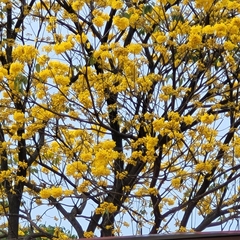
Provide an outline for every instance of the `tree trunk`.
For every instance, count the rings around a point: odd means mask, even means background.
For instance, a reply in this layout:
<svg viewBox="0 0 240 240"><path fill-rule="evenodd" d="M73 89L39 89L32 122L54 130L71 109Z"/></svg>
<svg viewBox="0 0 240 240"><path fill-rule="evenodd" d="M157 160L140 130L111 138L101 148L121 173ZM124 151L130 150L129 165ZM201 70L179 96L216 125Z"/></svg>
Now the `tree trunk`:
<svg viewBox="0 0 240 240"><path fill-rule="evenodd" d="M21 192L17 192L14 194L15 193L10 193L8 194L9 208L8 228L8 239L14 240L12 239L18 239L19 221L19 212L21 200L21 196L22 194Z"/></svg>

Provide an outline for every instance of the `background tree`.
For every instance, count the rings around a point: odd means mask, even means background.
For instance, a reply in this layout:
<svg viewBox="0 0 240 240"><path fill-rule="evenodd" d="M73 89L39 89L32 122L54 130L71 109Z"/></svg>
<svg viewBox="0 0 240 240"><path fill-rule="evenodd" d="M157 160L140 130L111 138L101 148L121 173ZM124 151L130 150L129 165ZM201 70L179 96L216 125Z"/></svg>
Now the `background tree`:
<svg viewBox="0 0 240 240"><path fill-rule="evenodd" d="M122 235L130 225L132 234L171 232L169 231L201 231L214 226L221 229L238 227L240 202L239 161L240 155L239 116L239 78L240 2L227 0L212 1L164 0L155 1L87 0L11 1L5 0L1 2L1 26L0 109L1 198L2 237L13 239L25 234L29 239L40 237L65 239L73 233L64 233L62 226L65 218L79 237ZM57 226L49 231L48 225ZM52 216L52 208L57 215Z"/></svg>

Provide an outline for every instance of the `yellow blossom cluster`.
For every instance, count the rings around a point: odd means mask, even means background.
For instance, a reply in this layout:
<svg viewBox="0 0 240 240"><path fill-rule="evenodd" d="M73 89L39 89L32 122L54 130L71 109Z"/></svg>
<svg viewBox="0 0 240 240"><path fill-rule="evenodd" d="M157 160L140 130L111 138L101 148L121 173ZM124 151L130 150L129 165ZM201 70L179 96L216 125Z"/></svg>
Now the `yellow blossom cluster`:
<svg viewBox="0 0 240 240"><path fill-rule="evenodd" d="M47 31L50 32L54 30L56 28L57 24L57 20L55 16L50 16L48 20L48 26L46 28Z"/></svg>
<svg viewBox="0 0 240 240"><path fill-rule="evenodd" d="M152 195L156 196L158 194L158 190L154 187L152 188L140 187L135 193L136 196L138 197L142 197L148 195Z"/></svg>
<svg viewBox="0 0 240 240"><path fill-rule="evenodd" d="M69 41L66 41L59 43L55 45L54 46L53 48L56 53L57 54L61 54L67 51L72 49L74 45L73 44L73 43Z"/></svg>
<svg viewBox="0 0 240 240"><path fill-rule="evenodd" d="M25 117L23 112L15 111L13 115L14 120L18 123L24 123Z"/></svg>
<svg viewBox="0 0 240 240"><path fill-rule="evenodd" d="M146 161L151 162L153 162L155 159L156 158L155 153L155 147L156 147L158 143L158 139L155 137L148 136L144 138L145 142L146 150L147 148L146 155Z"/></svg>
<svg viewBox="0 0 240 240"><path fill-rule="evenodd" d="M54 114L50 111L48 109L44 109L48 107L43 105L41 106L37 106L32 108L31 111L31 115L37 119L41 121L39 122L46 121L54 116Z"/></svg>
<svg viewBox="0 0 240 240"><path fill-rule="evenodd" d="M40 191L40 197L44 199L46 199L52 196L52 197L57 198L61 197L63 195L63 191L62 187L52 187L50 188L45 188Z"/></svg>
<svg viewBox="0 0 240 240"><path fill-rule="evenodd" d="M12 173L11 170L4 170L6 171L1 171L0 174L0 181L1 183L6 179L10 178Z"/></svg>
<svg viewBox="0 0 240 240"><path fill-rule="evenodd" d="M141 52L142 48L143 47L139 44L135 43L132 43L127 46L127 51L128 49L129 53L138 54Z"/></svg>
<svg viewBox="0 0 240 240"><path fill-rule="evenodd" d="M173 198L164 198L163 197L162 202L166 203L170 206L174 205L175 201Z"/></svg>
<svg viewBox="0 0 240 240"><path fill-rule="evenodd" d="M83 162L77 161L67 165L66 170L66 174L69 176L73 176L75 178L81 178L83 174L87 169L88 168L87 165L82 163Z"/></svg>
<svg viewBox="0 0 240 240"><path fill-rule="evenodd" d="M123 6L123 1L119 0L111 0L107 1L109 2L111 7L114 9L121 9Z"/></svg>
<svg viewBox="0 0 240 240"><path fill-rule="evenodd" d="M183 137L182 133L180 131L180 123L186 121L186 124L190 125L193 121L193 119L192 117L188 115L184 117L180 117L178 113L176 112L169 112L168 115L168 121L163 118L155 119L153 122L153 126L154 130L159 132L162 136L168 135L170 138L174 138L178 140L182 139Z"/></svg>
<svg viewBox="0 0 240 240"><path fill-rule="evenodd" d="M76 0L72 2L71 5L74 11L80 11L84 5L85 1L80 1L82 0L78 1L80 0Z"/></svg>
<svg viewBox="0 0 240 240"><path fill-rule="evenodd" d="M94 9L93 12L94 19L92 20L93 24L94 24L98 27L102 27L103 26L105 22L109 20L109 15L103 12L98 10L99 9Z"/></svg>
<svg viewBox="0 0 240 240"><path fill-rule="evenodd" d="M65 240L69 239L69 235L68 237L65 233L63 233L62 229L58 228L60 227L55 227L54 229L54 233L53 233L55 237L54 236L53 240L62 240L60 239Z"/></svg>
<svg viewBox="0 0 240 240"><path fill-rule="evenodd" d="M127 176L128 172L126 171L122 171L124 172L117 172L116 177L117 179L121 179L121 180L125 178Z"/></svg>
<svg viewBox="0 0 240 240"><path fill-rule="evenodd" d="M236 136L235 135L233 143L234 149L234 153L237 158L239 158L240 156L240 137Z"/></svg>
<svg viewBox="0 0 240 240"><path fill-rule="evenodd" d="M93 238L94 237L94 233L91 231L87 232L83 232L85 233L83 234L84 238Z"/></svg>
<svg viewBox="0 0 240 240"><path fill-rule="evenodd" d="M84 181L77 187L77 191L80 193L87 192L89 187L90 185L91 187L91 182L86 180Z"/></svg>
<svg viewBox="0 0 240 240"><path fill-rule="evenodd" d="M171 181L171 185L174 187L172 188L179 189L181 185L181 178L173 178Z"/></svg>
<svg viewBox="0 0 240 240"><path fill-rule="evenodd" d="M211 204L213 200L211 196L206 196L206 197L202 199L199 203L199 205L198 203L200 209L199 213L200 215L202 211L203 212L207 214L211 213L213 211L211 207Z"/></svg>
<svg viewBox="0 0 240 240"><path fill-rule="evenodd" d="M85 33L81 33L81 35L79 34L78 33L75 37L77 42L83 44L85 44L87 42L88 38L86 34Z"/></svg>
<svg viewBox="0 0 240 240"><path fill-rule="evenodd" d="M5 77L9 74L8 73L7 69L6 69L2 67L0 67L0 80L1 82L4 78Z"/></svg>
<svg viewBox="0 0 240 240"><path fill-rule="evenodd" d="M105 140L107 141L104 141L95 146L95 152L96 150L94 161L93 159L92 168L92 173L93 175L98 177L102 176L106 176L110 174L111 173L110 168L109 168L114 160L118 158L118 152L113 150L113 149L115 146L115 142L110 140Z"/></svg>
<svg viewBox="0 0 240 240"><path fill-rule="evenodd" d="M137 205L139 209L132 211L132 215L139 223L138 228L154 225L154 215L148 214L147 209L152 207L147 200L158 196L161 201L158 205L160 213L167 216L158 227L165 231L168 227L164 222L169 220L168 211L179 203L183 205L192 199L206 179L213 182L211 188L225 182L238 172L237 166L240 156L239 117L239 79L240 5L239 1L222 0L218 1L208 0L185 1L165 0L148 1L98 0L70 0L65 3L58 1L39 1L30 6L19 8L28 20L38 20L48 33L41 36L44 29L39 29L39 36L27 34L25 24L12 30L17 39L3 38L0 55L0 81L1 135L0 149L2 166L5 160L10 170L0 172L0 184L7 180L12 188L8 193L17 194L17 184L32 179L32 172L41 183L41 177L48 175L49 184L38 193L32 190L24 190L30 196L34 195L36 205L41 205L44 199L56 198L60 205L63 198L74 198L81 194L91 198L90 202L101 203L91 212L100 216L117 213L122 222L108 223L102 227L117 234L121 231L120 227L130 225L124 220L123 216ZM221 193L226 189L218 189L198 200L196 208L200 215L211 214L214 205L218 204L218 198L225 205L233 205L237 197L228 191L221 199ZM60 228L54 228L54 239L68 239ZM176 226L180 232L189 231L181 225L181 220L176 219ZM3 4L9 4L7 8L16 11L17 1L14 7L10 1L4 0ZM66 185L55 186L57 179L64 178ZM93 237L95 232L87 231L82 234L87 238ZM6 13L11 12L4 9L0 17L4 23ZM114 203L108 202L113 193L116 197ZM0 206L0 212L9 211L7 207ZM0 189L0 195L5 199L7 194ZM21 160L21 155L25 150L27 155ZM3 34L8 32L3 24ZM90 213L86 218L92 222ZM186 214L183 208L180 216ZM120 204L125 204L123 211ZM26 169L27 173L20 176ZM75 186L73 191L69 186ZM149 221L143 220L147 216Z"/></svg>
<svg viewBox="0 0 240 240"><path fill-rule="evenodd" d="M129 25L129 19L125 18L127 17L114 16L113 22L116 27L121 31L125 30Z"/></svg>
<svg viewBox="0 0 240 240"><path fill-rule="evenodd" d="M22 63L18 62L13 62L10 66L10 75L14 77L16 77L18 74L23 72L24 66Z"/></svg>
<svg viewBox="0 0 240 240"><path fill-rule="evenodd" d="M213 162L209 161L204 161L206 162L200 162L195 165L195 171L198 172L204 172L211 173L211 171L214 166Z"/></svg>
<svg viewBox="0 0 240 240"><path fill-rule="evenodd" d="M96 214L102 214L109 213L113 213L117 211L117 206L116 206L112 203L106 202L102 202L104 203L101 203L99 207L95 209Z"/></svg>
<svg viewBox="0 0 240 240"><path fill-rule="evenodd" d="M13 49L13 53L12 53L14 61L18 61L22 63L26 63L31 64L34 59L36 59L37 55L38 55L38 51L34 46L28 45L18 45L17 47Z"/></svg>
<svg viewBox="0 0 240 240"><path fill-rule="evenodd" d="M204 113L200 118L201 122L206 123L204 124L209 124L213 123L214 119L215 121L215 116L212 114Z"/></svg>

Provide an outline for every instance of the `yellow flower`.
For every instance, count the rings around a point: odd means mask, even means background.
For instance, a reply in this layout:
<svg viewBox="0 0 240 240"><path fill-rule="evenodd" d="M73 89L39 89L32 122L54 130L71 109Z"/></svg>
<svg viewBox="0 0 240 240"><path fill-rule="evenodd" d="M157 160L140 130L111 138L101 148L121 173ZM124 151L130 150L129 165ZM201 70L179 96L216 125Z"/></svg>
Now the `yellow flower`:
<svg viewBox="0 0 240 240"><path fill-rule="evenodd" d="M85 44L88 38L87 37L85 33L80 34L82 35L77 34L75 37L78 42L84 44Z"/></svg>
<svg viewBox="0 0 240 240"><path fill-rule="evenodd" d="M169 206L174 205L175 202L174 199L170 198L164 198L163 201L166 202Z"/></svg>
<svg viewBox="0 0 240 240"><path fill-rule="evenodd" d="M54 79L56 83L56 84L61 85L65 85L65 86L69 84L70 82L70 80L68 76L58 75L57 76L56 75Z"/></svg>
<svg viewBox="0 0 240 240"><path fill-rule="evenodd" d="M201 121L202 122L208 124L210 124L214 121L215 117L214 115L210 114L204 113L203 117L202 115L200 119Z"/></svg>
<svg viewBox="0 0 240 240"><path fill-rule="evenodd" d="M202 162L198 163L195 167L195 171L198 172L204 172L211 173L212 168L214 167L212 163L208 161L204 162Z"/></svg>
<svg viewBox="0 0 240 240"><path fill-rule="evenodd" d="M48 62L49 58L47 55L42 55L38 57L37 60L38 64L42 66Z"/></svg>
<svg viewBox="0 0 240 240"><path fill-rule="evenodd" d="M213 4L213 0L197 0L195 1L196 7L197 8L202 8L206 11L208 11Z"/></svg>
<svg viewBox="0 0 240 240"><path fill-rule="evenodd" d="M86 238L93 238L94 237L94 233L91 231L87 232L84 232L83 236Z"/></svg>
<svg viewBox="0 0 240 240"><path fill-rule="evenodd" d="M28 45L20 45L13 49L13 53L12 53L14 61L18 60L19 61L23 63L24 62L28 63L30 64L36 57L38 53L38 51L34 46Z"/></svg>
<svg viewBox="0 0 240 240"><path fill-rule="evenodd" d="M38 198L38 199L35 200L35 203L38 205L42 205L42 200Z"/></svg>
<svg viewBox="0 0 240 240"><path fill-rule="evenodd" d="M99 27L102 27L104 23L104 22L109 20L109 15L97 9L94 9L92 13L94 17L93 21L92 19L93 24L94 24Z"/></svg>
<svg viewBox="0 0 240 240"><path fill-rule="evenodd" d="M131 15L129 21L130 26L134 28L135 27L136 27L137 22L138 24L139 14L135 13L134 13L132 14Z"/></svg>
<svg viewBox="0 0 240 240"><path fill-rule="evenodd" d="M1 82L4 78L5 77L8 75L8 72L5 68L1 67L0 68L0 80Z"/></svg>
<svg viewBox="0 0 240 240"><path fill-rule="evenodd" d="M161 119L157 119L153 121L153 126L154 130L159 132L161 130L164 128L166 124L165 123L165 119L163 118L159 118Z"/></svg>
<svg viewBox="0 0 240 240"><path fill-rule="evenodd" d="M175 178L171 180L171 183L174 188L177 189L180 187L181 183L181 179L179 178Z"/></svg>
<svg viewBox="0 0 240 240"><path fill-rule="evenodd" d="M51 191L51 196L55 197L53 198L57 198L61 196L62 196L63 192L62 188L60 187L53 187L49 190Z"/></svg>
<svg viewBox="0 0 240 240"><path fill-rule="evenodd" d="M167 101L169 100L169 95L161 94L159 94L159 99L166 102Z"/></svg>
<svg viewBox="0 0 240 240"><path fill-rule="evenodd" d="M127 46L127 50L131 53L135 54L139 54L141 52L142 48L143 47L139 44L132 43Z"/></svg>
<svg viewBox="0 0 240 240"><path fill-rule="evenodd" d="M159 138L155 137L148 136L144 138L146 147L147 147L147 150L154 150L155 147L158 143L158 139Z"/></svg>
<svg viewBox="0 0 240 240"><path fill-rule="evenodd" d="M92 153L91 152L87 152L85 153L81 153L80 157L82 161L86 162L91 160L92 158Z"/></svg>
<svg viewBox="0 0 240 240"><path fill-rule="evenodd" d="M68 41L64 42L62 42L55 45L54 46L53 48L56 53L57 54L61 54L66 51L69 50L71 50L73 47L74 46L72 42Z"/></svg>
<svg viewBox="0 0 240 240"><path fill-rule="evenodd" d="M186 115L188 116L184 116L183 119L184 123L187 125L191 125L192 124L194 120L192 116L190 115Z"/></svg>
<svg viewBox="0 0 240 240"><path fill-rule="evenodd" d="M80 11L82 8L84 4L84 1L79 0L75 0L77 1L74 1L71 5L74 11Z"/></svg>
<svg viewBox="0 0 240 240"><path fill-rule="evenodd" d="M44 199L46 199L50 197L51 195L51 190L49 189L42 189L40 192L40 197Z"/></svg>
<svg viewBox="0 0 240 240"><path fill-rule="evenodd" d="M112 140L106 140L98 144L98 147L105 149L113 149L116 145L116 143Z"/></svg>
<svg viewBox="0 0 240 240"><path fill-rule="evenodd" d="M224 49L228 51L232 51L236 46L236 45L229 41L228 41L224 42L223 46L224 44Z"/></svg>
<svg viewBox="0 0 240 240"><path fill-rule="evenodd" d="M100 16L96 16L92 21L94 25L96 25L98 27L102 27L104 24L104 19Z"/></svg>
<svg viewBox="0 0 240 240"><path fill-rule="evenodd" d="M202 32L206 34L213 34L214 32L214 28L212 26L208 25L204 27L203 26Z"/></svg>
<svg viewBox="0 0 240 240"><path fill-rule="evenodd" d="M174 88L170 85L167 85L163 86L161 90L162 90L165 95L176 95L176 93L177 93L175 89L172 89Z"/></svg>
<svg viewBox="0 0 240 240"><path fill-rule="evenodd" d="M14 113L13 117L16 122L23 123L25 118L24 113L17 111L15 112Z"/></svg>
<svg viewBox="0 0 240 240"><path fill-rule="evenodd" d="M126 171L121 172L121 173L117 171L116 177L117 179L121 179L121 180L125 178L127 176L128 172Z"/></svg>
<svg viewBox="0 0 240 240"><path fill-rule="evenodd" d="M164 43L167 39L167 37L163 34L165 33L160 32L156 32L152 34L152 36L157 43L160 44Z"/></svg>
<svg viewBox="0 0 240 240"><path fill-rule="evenodd" d="M110 3L111 3L111 7L114 9L121 9L123 5L123 2L119 0L111 0Z"/></svg>
<svg viewBox="0 0 240 240"><path fill-rule="evenodd" d="M63 192L65 196L69 196L73 194L73 190L72 190L66 189L68 190L64 190Z"/></svg>
<svg viewBox="0 0 240 240"><path fill-rule="evenodd" d="M180 116L178 112L171 111L167 113L169 120L179 121L180 120Z"/></svg>
<svg viewBox="0 0 240 240"><path fill-rule="evenodd" d="M16 76L21 72L23 72L24 65L22 63L18 62L13 62L10 66L10 74L14 76Z"/></svg>
<svg viewBox="0 0 240 240"><path fill-rule="evenodd" d="M92 174L96 177L106 176L110 175L111 171L106 166L102 165L103 166L97 166L92 168Z"/></svg>
<svg viewBox="0 0 240 240"><path fill-rule="evenodd" d="M215 31L216 36L222 38L220 37L225 37L227 33L227 28L225 24L223 23L218 23L220 24L215 24L213 27Z"/></svg>
<svg viewBox="0 0 240 240"><path fill-rule="evenodd" d="M158 191L154 186L153 188L149 188L148 191L149 194L152 195L157 196L158 192Z"/></svg>
<svg viewBox="0 0 240 240"><path fill-rule="evenodd" d="M26 234L21 230L19 230L18 233L19 236L24 236Z"/></svg>
<svg viewBox="0 0 240 240"><path fill-rule="evenodd" d="M90 96L90 94L88 90L86 90L81 92L80 92L78 96L78 100L87 108L91 108L92 106L92 102Z"/></svg>
<svg viewBox="0 0 240 240"><path fill-rule="evenodd" d="M50 78L52 74L50 70L49 69L45 69L39 72L39 77L42 82L46 82L48 78Z"/></svg>
<svg viewBox="0 0 240 240"><path fill-rule="evenodd" d="M190 48L196 48L200 47L202 42L202 38L201 35L197 34L193 33L195 34L190 34L189 39L188 46L189 44Z"/></svg>
<svg viewBox="0 0 240 240"><path fill-rule="evenodd" d="M66 170L66 174L69 176L78 177L76 178L82 177L82 173L86 171L87 169L87 165L80 162L81 161L77 161L67 165Z"/></svg>
<svg viewBox="0 0 240 240"><path fill-rule="evenodd" d="M92 184L87 180L83 181L77 188L77 190L79 193L86 192L88 191L88 187Z"/></svg>
<svg viewBox="0 0 240 240"><path fill-rule="evenodd" d="M117 206L116 206L112 203L106 202L102 202L104 203L100 204L100 207L96 208L95 212L97 213L95 214L113 213L117 211Z"/></svg>
<svg viewBox="0 0 240 240"><path fill-rule="evenodd" d="M116 25L119 30L122 31L126 29L129 25L129 19L125 18L127 17L114 16L113 21L114 25Z"/></svg>
<svg viewBox="0 0 240 240"><path fill-rule="evenodd" d="M235 156L238 158L240 157L240 146L235 146L234 151Z"/></svg>
<svg viewBox="0 0 240 240"><path fill-rule="evenodd" d="M179 230L178 231L178 232L183 233L187 231L185 227L181 226Z"/></svg>
<svg viewBox="0 0 240 240"><path fill-rule="evenodd" d="M123 223L123 226L128 227L131 225L127 222L125 220Z"/></svg>

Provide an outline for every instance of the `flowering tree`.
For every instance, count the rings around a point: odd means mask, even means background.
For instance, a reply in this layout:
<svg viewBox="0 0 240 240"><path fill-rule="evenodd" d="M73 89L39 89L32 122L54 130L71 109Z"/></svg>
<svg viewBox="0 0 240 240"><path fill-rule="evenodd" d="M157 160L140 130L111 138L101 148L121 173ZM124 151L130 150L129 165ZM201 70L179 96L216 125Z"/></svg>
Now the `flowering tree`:
<svg viewBox="0 0 240 240"><path fill-rule="evenodd" d="M214 226L220 229L237 227L240 205L240 146L239 81L240 3L236 0L159 0L153 1L123 0L11 0L2 0L0 7L1 30L0 75L0 170L0 190L1 236L11 240L27 233L29 239L40 237L66 239L72 234L64 232L62 227L67 221L78 237L122 235L130 225L129 234L156 233L175 231L201 231Z"/></svg>

